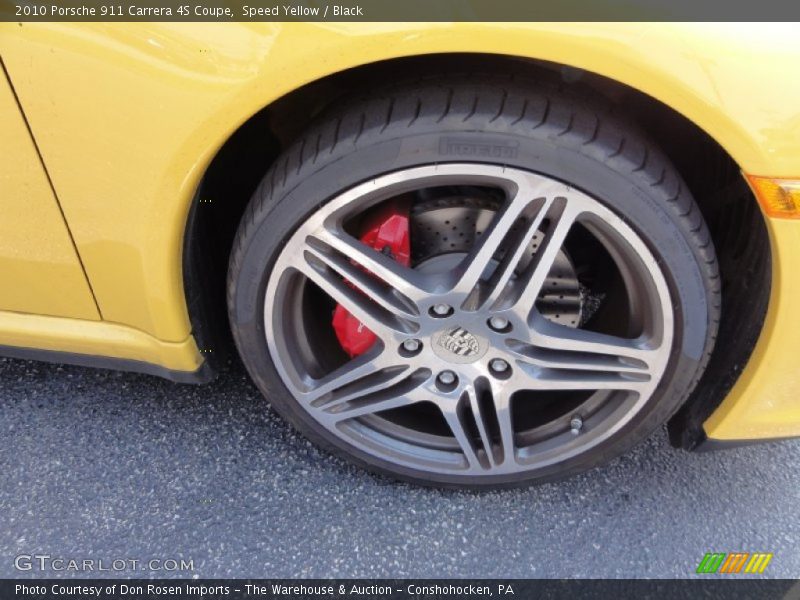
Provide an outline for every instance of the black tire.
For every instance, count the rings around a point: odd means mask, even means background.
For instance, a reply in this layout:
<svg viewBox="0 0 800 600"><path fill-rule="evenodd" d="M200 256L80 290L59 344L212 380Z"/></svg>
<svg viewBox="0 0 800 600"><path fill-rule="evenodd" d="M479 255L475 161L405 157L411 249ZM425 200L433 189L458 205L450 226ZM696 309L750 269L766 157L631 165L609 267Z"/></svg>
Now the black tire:
<svg viewBox="0 0 800 600"><path fill-rule="evenodd" d="M393 86L366 96L348 98L316 123L273 163L254 195L241 222L230 261L228 295L230 321L237 346L252 379L279 413L316 444L378 474L429 485L472 488L510 486L561 478L608 462L648 436L681 406L702 374L713 347L720 313L720 293L717 263L709 232L699 210L680 175L654 142L598 99L581 97L533 82L471 75L469 80L422 81ZM617 434L592 452L523 476L470 479L448 476L437 477L393 464L348 445L320 426L297 403L278 376L267 347L263 313L266 283L277 255L296 227L320 206L344 190L382 174L409 167L454 161L496 164L536 171L585 191L615 211L644 239L664 271L674 303L675 339L667 371L648 405Z"/></svg>

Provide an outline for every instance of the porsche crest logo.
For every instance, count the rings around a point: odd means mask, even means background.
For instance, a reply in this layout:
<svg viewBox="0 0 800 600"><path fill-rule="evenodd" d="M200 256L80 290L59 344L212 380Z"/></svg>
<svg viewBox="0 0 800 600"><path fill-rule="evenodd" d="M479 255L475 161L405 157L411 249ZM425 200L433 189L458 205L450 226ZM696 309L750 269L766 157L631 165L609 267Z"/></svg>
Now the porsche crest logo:
<svg viewBox="0 0 800 600"><path fill-rule="evenodd" d="M472 357L478 354L480 348L478 340L475 336L462 327L456 327L440 336L438 340L438 344L447 351L459 356L466 357Z"/></svg>

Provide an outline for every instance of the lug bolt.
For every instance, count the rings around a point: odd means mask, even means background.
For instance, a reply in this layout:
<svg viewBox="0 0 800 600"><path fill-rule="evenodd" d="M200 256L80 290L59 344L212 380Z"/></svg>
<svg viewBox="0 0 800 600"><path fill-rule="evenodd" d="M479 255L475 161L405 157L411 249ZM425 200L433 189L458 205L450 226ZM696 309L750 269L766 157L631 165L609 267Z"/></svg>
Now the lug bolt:
<svg viewBox="0 0 800 600"><path fill-rule="evenodd" d="M436 315L441 316L446 316L450 313L451 309L447 304L440 303L433 306L433 311Z"/></svg>
<svg viewBox="0 0 800 600"><path fill-rule="evenodd" d="M409 353L416 353L420 349L421 345L420 341L416 339L407 339L401 344L404 350Z"/></svg>
<svg viewBox="0 0 800 600"><path fill-rule="evenodd" d="M501 331L505 330L508 326L508 320L502 317L498 316L494 316L489 319L489 324L492 329L496 331Z"/></svg>
<svg viewBox="0 0 800 600"><path fill-rule="evenodd" d="M492 359L489 365L491 370L497 373L505 373L509 368L509 364L505 360L501 359Z"/></svg>
<svg viewBox="0 0 800 600"><path fill-rule="evenodd" d="M571 433L574 435L578 435L583 427L583 421L579 416L575 416L570 420Z"/></svg>
<svg viewBox="0 0 800 600"><path fill-rule="evenodd" d="M438 381L442 384L448 386L454 384L456 380L456 376L454 372L449 370L445 370L438 374Z"/></svg>

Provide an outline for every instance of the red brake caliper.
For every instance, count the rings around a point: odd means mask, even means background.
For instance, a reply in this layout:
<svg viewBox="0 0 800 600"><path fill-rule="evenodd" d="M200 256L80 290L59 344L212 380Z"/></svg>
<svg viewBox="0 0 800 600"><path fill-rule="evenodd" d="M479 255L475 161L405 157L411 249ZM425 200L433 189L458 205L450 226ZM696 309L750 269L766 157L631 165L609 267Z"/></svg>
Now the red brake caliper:
<svg viewBox="0 0 800 600"><path fill-rule="evenodd" d="M409 210L407 204L397 201L392 201L384 204L370 214L365 220L360 240L365 244L385 254L404 266L410 266ZM353 357L363 354L376 342L376 335L341 305L337 304L334 312L332 324L339 343L347 354Z"/></svg>

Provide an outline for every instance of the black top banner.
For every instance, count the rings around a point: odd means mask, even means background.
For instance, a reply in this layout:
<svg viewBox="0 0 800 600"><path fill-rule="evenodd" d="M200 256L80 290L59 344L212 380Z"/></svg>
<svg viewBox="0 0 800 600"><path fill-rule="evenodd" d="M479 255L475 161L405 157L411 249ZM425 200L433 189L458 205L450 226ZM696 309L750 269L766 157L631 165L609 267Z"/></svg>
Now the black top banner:
<svg viewBox="0 0 800 600"><path fill-rule="evenodd" d="M385 600L460 599L562 599L577 600L582 598L654 600L683 598L725 600L769 600L782 598L795 599L799 590L796 580L767 580L719 579L683 580L393 580L116 580L110 579L0 580L0 599L83 600L90 598L101 600L133 599L142 600L209 600L213 599L310 600L378 599Z"/></svg>
<svg viewBox="0 0 800 600"><path fill-rule="evenodd" d="M154 21L217 22L281 22L304 21L329 22L427 22L618 21L800 21L800 3L796 0L642 0L335 0L54 0L45 1L25 0L0 0L0 21L16 22L64 22L93 21L122 22Z"/></svg>

